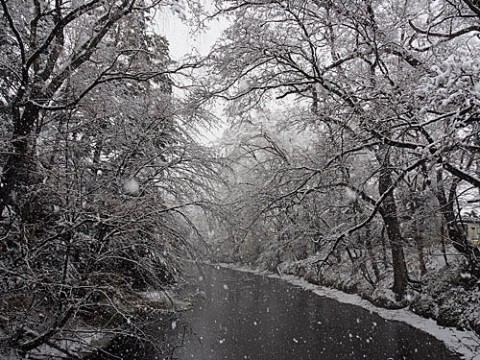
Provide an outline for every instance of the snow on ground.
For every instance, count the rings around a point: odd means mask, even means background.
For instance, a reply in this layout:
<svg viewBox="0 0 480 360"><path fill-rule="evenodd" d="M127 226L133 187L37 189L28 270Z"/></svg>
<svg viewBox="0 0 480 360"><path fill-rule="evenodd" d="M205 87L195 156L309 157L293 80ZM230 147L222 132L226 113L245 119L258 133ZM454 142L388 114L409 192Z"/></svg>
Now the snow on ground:
<svg viewBox="0 0 480 360"><path fill-rule="evenodd" d="M318 295L330 298L343 303L359 306L388 320L402 322L414 327L431 335L437 339L445 343L448 348L462 355L463 359L468 360L480 360L480 338L472 331L461 331L454 328L443 327L438 325L434 320L421 317L405 309L393 310L379 308L355 294L349 294L336 290L312 284L301 278L291 275L279 275L232 264L221 263L219 266L235 270L242 271L284 280L291 284L312 292Z"/></svg>

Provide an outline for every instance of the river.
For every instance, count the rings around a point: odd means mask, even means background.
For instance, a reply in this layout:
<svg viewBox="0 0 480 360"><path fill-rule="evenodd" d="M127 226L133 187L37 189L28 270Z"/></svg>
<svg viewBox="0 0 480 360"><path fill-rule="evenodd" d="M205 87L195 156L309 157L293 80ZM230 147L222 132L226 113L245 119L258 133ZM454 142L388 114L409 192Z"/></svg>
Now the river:
<svg viewBox="0 0 480 360"><path fill-rule="evenodd" d="M403 323L388 321L360 307L341 303L303 290L281 280L233 270L206 266L194 281L198 300L194 309L171 316L162 316L146 329L162 343L161 350L154 350L131 357L133 348L129 348L129 356L124 358L196 360L239 360L243 359L262 360L329 360L333 359L406 360L424 359L447 360L461 359L459 355L452 352L441 342L429 335ZM122 353L129 344L122 344Z"/></svg>

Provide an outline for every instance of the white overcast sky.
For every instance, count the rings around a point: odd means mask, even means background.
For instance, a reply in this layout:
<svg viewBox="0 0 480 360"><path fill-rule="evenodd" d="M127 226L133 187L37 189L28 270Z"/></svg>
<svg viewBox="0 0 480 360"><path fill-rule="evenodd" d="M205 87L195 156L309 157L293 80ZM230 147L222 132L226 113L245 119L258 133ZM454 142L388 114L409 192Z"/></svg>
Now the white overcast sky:
<svg viewBox="0 0 480 360"><path fill-rule="evenodd" d="M208 28L204 30L199 30L189 26L176 14L172 10L167 8L161 13L157 15L158 23L157 27L158 31L166 37L169 42L170 55L173 60L177 60L183 56L189 54L193 51L205 56L218 38L221 32L227 27L227 21L211 21L207 24ZM210 0L204 0L204 6Z"/></svg>

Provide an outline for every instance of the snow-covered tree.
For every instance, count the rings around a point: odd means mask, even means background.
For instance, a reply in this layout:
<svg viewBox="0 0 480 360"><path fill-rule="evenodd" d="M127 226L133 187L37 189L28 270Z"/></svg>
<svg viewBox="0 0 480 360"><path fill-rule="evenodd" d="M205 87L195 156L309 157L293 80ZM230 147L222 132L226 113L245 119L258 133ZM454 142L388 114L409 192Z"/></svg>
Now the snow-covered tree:
<svg viewBox="0 0 480 360"><path fill-rule="evenodd" d="M139 0L113 1L5 1L1 0L0 79L2 132L0 207L2 237L0 249L1 298L0 333L8 348L31 357L44 351L53 351L62 356L77 357L76 350L88 345L80 333L99 326L113 334L124 330L135 331L132 321L142 291L166 288L176 281L183 261L192 250L195 230L190 218L190 207L206 207L206 196L219 168L207 150L194 140L192 133L203 118L172 93L173 75L190 66L173 63L169 58L167 41L153 30L153 11L163 4L159 1Z"/></svg>
<svg viewBox="0 0 480 360"><path fill-rule="evenodd" d="M478 177L474 172L478 157L475 143L478 112L475 65L478 51L478 7L471 1L421 1L388 2L380 0L336 1L262 1L254 3L240 0L233 2L224 2L221 12L231 14L232 24L209 57L212 67L209 89L212 97L220 97L230 102L229 114L244 122L251 121L257 111L272 106L281 108L293 103L303 110L303 125L314 123L321 130L333 134L335 146L323 161L327 169L337 172L337 178L330 185L334 187L341 185L356 194L368 210L356 224L335 235L331 254L351 234L381 216L389 239L394 276L393 289L399 299L404 296L408 283L404 251L405 244L398 192L405 178L414 174L423 174L428 187L442 186L442 181L433 181L439 166L453 183L462 181L478 187ZM439 205L449 225L451 242L469 261L474 269L478 263L477 249L471 245L457 225L454 212L444 210L454 202L447 197L446 202ZM363 174L351 170L359 159L370 165ZM303 180L315 179L323 171L312 169L303 173ZM365 190L364 185L376 182L376 194ZM327 137L322 136L314 140L320 148Z"/></svg>

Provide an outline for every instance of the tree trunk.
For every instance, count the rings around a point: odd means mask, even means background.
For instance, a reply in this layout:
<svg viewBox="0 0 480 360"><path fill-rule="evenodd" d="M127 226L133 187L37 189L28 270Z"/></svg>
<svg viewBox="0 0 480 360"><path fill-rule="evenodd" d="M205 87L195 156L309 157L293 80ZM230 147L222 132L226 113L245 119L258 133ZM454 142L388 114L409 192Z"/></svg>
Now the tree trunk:
<svg viewBox="0 0 480 360"><path fill-rule="evenodd" d="M397 208L393 192L390 188L393 184L392 175L392 170L390 164L388 152L384 152L384 156L379 157L382 166L378 182L379 192L380 196L385 196L380 213L383 219L388 237L390 242L394 277L393 291L396 295L397 300L400 300L404 297L408 281L408 276L403 247L403 239L401 234L397 211Z"/></svg>
<svg viewBox="0 0 480 360"><path fill-rule="evenodd" d="M416 220L415 229L414 240L417 251L419 268L420 274L421 276L425 275L427 271L426 267L424 251L423 238L419 230L417 221Z"/></svg>
<svg viewBox="0 0 480 360"><path fill-rule="evenodd" d="M385 226L382 227L380 238L381 236L382 253L382 257L383 269L385 270L388 268L389 264L388 265L387 249L385 235Z"/></svg>
<svg viewBox="0 0 480 360"><path fill-rule="evenodd" d="M28 103L25 107L22 115L17 107L13 109L12 114L14 128L11 140L11 152L8 157L1 176L0 199L0 218L3 217L3 212L6 206L10 205L18 209L17 195L24 195L23 191L26 186L34 182L35 169L32 151L32 141L31 137L34 125L39 115L39 107Z"/></svg>
<svg viewBox="0 0 480 360"><path fill-rule="evenodd" d="M425 275L427 271L426 266L424 252L424 240L422 235L420 222L418 219L419 214L417 214L418 205L418 199L414 199L410 203L410 214L413 219L413 237L418 257L418 261L420 276ZM412 198L414 195L412 192Z"/></svg>
<svg viewBox="0 0 480 360"><path fill-rule="evenodd" d="M441 227L440 231L441 241L441 248L446 267L450 266L449 265L449 263L447 254L446 249L445 240L447 237L446 225L444 217L442 215L441 222Z"/></svg>

